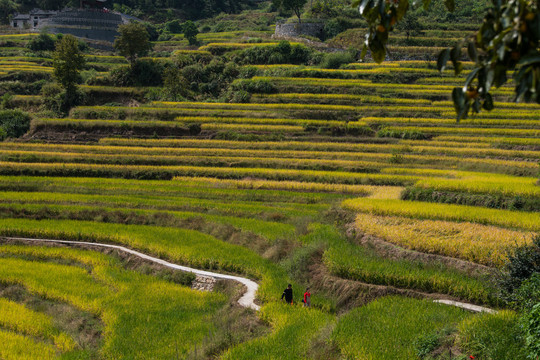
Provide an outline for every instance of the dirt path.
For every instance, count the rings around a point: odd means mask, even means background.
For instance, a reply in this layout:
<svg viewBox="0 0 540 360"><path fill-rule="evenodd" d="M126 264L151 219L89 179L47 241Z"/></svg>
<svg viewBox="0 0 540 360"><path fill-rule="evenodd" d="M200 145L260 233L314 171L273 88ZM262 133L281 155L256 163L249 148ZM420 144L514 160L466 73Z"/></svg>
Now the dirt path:
<svg viewBox="0 0 540 360"><path fill-rule="evenodd" d="M238 282L246 286L246 291L242 297L238 300L240 306L253 309L259 312L260 306L254 303L256 293L259 286L256 282L246 278L201 270L179 265L157 258L145 254L122 246L116 245L89 242L61 240L2 237L2 239L25 242L63 244L104 248L117 250L163 266L177 270L193 273L200 276L218 279L230 280ZM435 302L451 306L455 306L473 312L484 312L493 313L497 310L466 303L443 299L438 299L433 301Z"/></svg>

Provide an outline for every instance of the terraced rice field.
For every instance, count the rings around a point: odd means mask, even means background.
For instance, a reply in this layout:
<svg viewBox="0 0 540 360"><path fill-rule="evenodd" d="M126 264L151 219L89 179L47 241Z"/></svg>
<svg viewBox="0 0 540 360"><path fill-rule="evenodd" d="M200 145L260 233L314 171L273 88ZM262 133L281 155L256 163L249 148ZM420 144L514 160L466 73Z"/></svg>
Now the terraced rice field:
<svg viewBox="0 0 540 360"><path fill-rule="evenodd" d="M256 76L237 82L269 82L275 93L253 93L248 103L150 101L139 106L90 105L73 108L67 118L35 117L25 140L0 142L0 235L119 243L181 264L204 269L244 275L261 283L257 301L263 306L260 314L241 315L264 320L252 337L231 340L210 355L197 353L197 348L217 346L225 340L212 337L233 295L225 290L208 293L195 291L179 283L131 269L114 254L102 254L83 249L0 244L0 340L0 358L79 358L170 358L216 356L227 359L282 358L300 359L326 337L343 357L362 359L411 359L415 352L410 344L428 328L435 329L477 320L475 315L426 300L387 297L371 302L377 296L406 293L417 298L448 298L497 307L501 305L488 275L503 263L508 246L530 243L540 231L540 189L538 182L540 151L540 105L509 103L514 88L504 87L494 92L497 108L456 123L449 92L462 81L447 70L441 78L431 62L406 60L381 64L357 63L335 70L289 65L256 66ZM286 257L298 250L318 259L312 310L276 302L288 281L299 291L307 284ZM31 306L31 296L65 306L95 322L97 340L89 344L50 313ZM180 38L159 45L181 53L231 50L271 43L235 43L240 33L205 34L201 39L209 43L196 50L186 50ZM0 57L0 77L18 72L51 72L50 58ZM366 287L351 296L364 305L342 315L351 305L336 294L334 284ZM89 65L107 71L125 62L121 57L88 55ZM407 249L419 252L418 258L388 256L365 244L376 239L400 253ZM84 90L135 96L145 89L86 86ZM15 93L21 103L40 100ZM25 293L23 297L10 297L5 288ZM398 74L408 81L383 81ZM405 340L389 344L385 339L398 337ZM14 41L29 40L23 35L8 38ZM440 47L454 38L438 38Z"/></svg>

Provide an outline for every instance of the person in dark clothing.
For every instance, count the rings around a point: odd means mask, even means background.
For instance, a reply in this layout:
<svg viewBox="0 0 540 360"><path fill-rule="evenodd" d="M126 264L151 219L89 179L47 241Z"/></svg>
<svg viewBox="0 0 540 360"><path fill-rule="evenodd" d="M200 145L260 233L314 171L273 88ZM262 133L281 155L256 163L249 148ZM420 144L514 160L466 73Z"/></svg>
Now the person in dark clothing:
<svg viewBox="0 0 540 360"><path fill-rule="evenodd" d="M293 303L293 294L292 285L290 284L288 284L288 286L284 291L281 297L281 301L282 300L285 298L286 303L291 304Z"/></svg>

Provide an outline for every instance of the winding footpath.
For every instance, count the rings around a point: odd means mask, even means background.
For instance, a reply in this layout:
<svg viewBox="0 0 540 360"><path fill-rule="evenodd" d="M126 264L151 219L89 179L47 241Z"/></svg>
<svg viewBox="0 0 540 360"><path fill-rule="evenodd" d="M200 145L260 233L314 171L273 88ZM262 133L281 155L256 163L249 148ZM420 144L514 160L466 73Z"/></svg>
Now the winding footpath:
<svg viewBox="0 0 540 360"><path fill-rule="evenodd" d="M246 286L247 289L243 296L238 300L239 305L259 311L261 307L254 303L256 291L258 290L259 285L255 282L246 278L201 270L179 265L154 257L145 254L122 246L116 245L89 242L61 240L39 239L8 237L2 237L2 239L27 242L44 243L50 243L74 245L80 245L103 248L114 249L163 266L169 268L186 272L190 272L197 275L208 277L212 277L216 279L231 280L236 281Z"/></svg>
<svg viewBox="0 0 540 360"><path fill-rule="evenodd" d="M61 240L23 238L11 237L0 237L2 239L25 242L65 244L78 246L82 245L101 248L114 249L169 268L186 272L190 272L196 275L218 279L229 280L235 281L245 285L247 289L243 296L238 300L238 304L243 307L250 308L259 312L260 306L254 303L256 293L259 286L256 282L246 278L201 270L179 265L154 257L145 254L122 246L117 245L89 242ZM471 304L448 300L434 300L434 302L457 307L474 312L480 312L495 313L497 310Z"/></svg>

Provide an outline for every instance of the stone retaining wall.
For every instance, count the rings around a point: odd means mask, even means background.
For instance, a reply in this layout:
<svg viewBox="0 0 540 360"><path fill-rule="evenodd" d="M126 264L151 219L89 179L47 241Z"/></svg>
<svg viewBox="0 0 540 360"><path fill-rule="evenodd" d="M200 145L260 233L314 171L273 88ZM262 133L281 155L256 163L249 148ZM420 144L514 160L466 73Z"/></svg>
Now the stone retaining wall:
<svg viewBox="0 0 540 360"><path fill-rule="evenodd" d="M275 35L277 37L296 37L302 35L306 35L315 37L320 38L322 35L324 27L324 23L286 23L282 24L276 24Z"/></svg>

